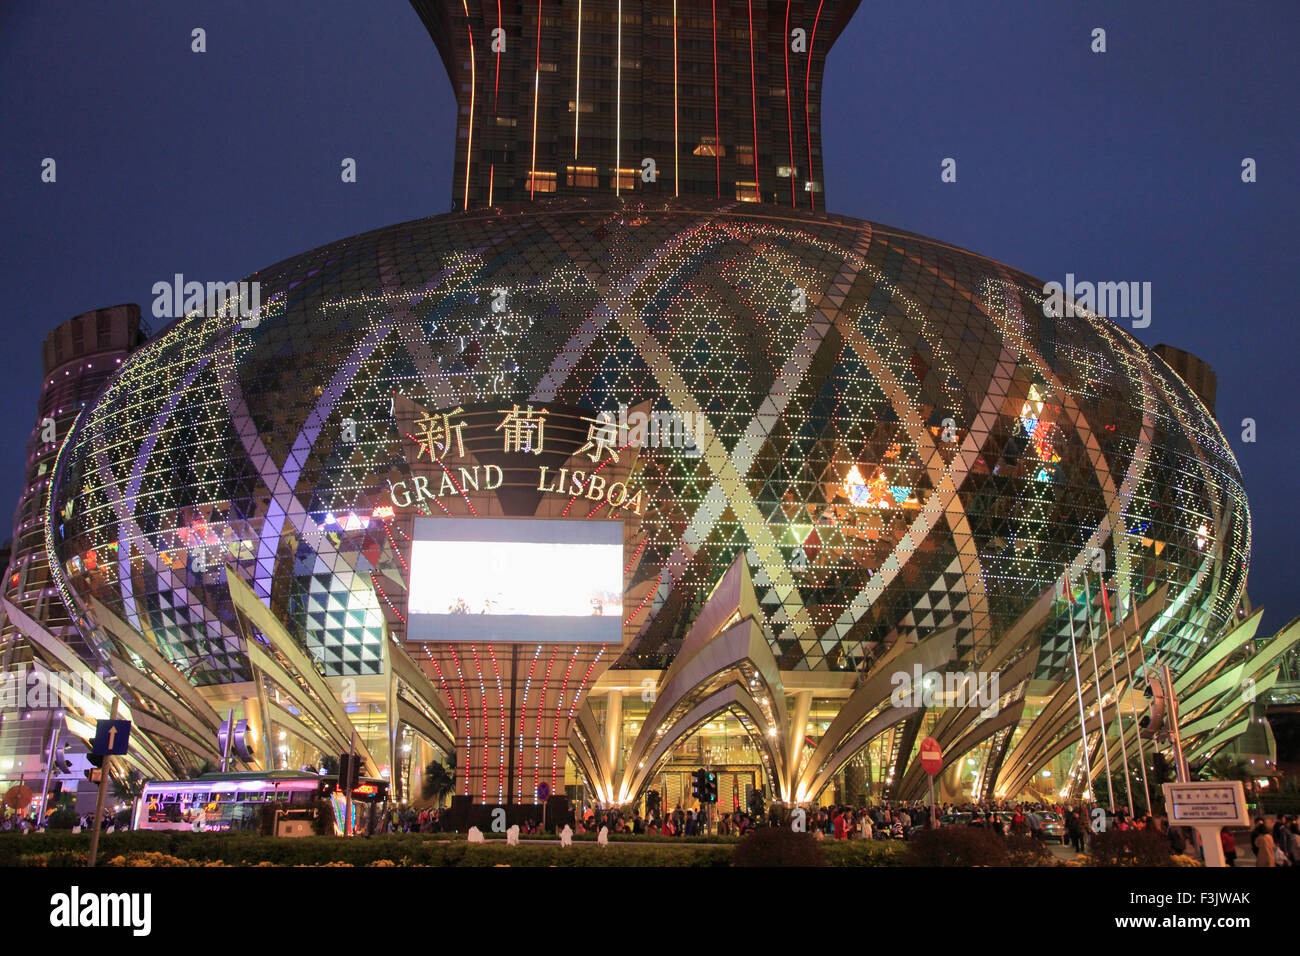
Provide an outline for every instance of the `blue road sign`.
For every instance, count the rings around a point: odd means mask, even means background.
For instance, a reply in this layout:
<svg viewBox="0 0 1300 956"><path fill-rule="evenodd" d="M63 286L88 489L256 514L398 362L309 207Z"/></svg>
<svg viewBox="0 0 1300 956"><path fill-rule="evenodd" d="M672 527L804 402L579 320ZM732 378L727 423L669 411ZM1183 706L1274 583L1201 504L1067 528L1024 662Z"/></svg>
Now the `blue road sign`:
<svg viewBox="0 0 1300 956"><path fill-rule="evenodd" d="M550 788L548 784L544 783L540 783L537 788L537 796L540 801L544 802L550 797Z"/></svg>
<svg viewBox="0 0 1300 956"><path fill-rule="evenodd" d="M131 722L127 720L97 720L96 733L92 743L91 752L96 755L121 755L127 753Z"/></svg>

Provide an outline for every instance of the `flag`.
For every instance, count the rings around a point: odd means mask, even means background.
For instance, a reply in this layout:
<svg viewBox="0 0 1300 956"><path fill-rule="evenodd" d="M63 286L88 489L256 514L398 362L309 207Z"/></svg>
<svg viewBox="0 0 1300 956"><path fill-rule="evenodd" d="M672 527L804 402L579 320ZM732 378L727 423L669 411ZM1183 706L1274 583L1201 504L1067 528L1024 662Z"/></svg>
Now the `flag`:
<svg viewBox="0 0 1300 956"><path fill-rule="evenodd" d="M1062 586L1063 594L1067 599L1071 607L1076 607L1077 603L1073 594L1071 583L1067 574L1062 579Z"/></svg>
<svg viewBox="0 0 1300 956"><path fill-rule="evenodd" d="M1099 579L1099 583L1101 588L1101 593L1107 621L1112 622L1112 615L1106 588L1104 582Z"/></svg>

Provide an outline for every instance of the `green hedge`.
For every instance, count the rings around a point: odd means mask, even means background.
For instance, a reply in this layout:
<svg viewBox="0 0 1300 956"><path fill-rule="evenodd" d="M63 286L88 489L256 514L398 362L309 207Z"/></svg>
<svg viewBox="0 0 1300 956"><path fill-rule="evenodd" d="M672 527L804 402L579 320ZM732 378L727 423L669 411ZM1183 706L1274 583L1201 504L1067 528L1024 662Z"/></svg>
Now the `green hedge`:
<svg viewBox="0 0 1300 956"><path fill-rule="evenodd" d="M594 837L575 839L575 846L567 848L526 839L517 847L504 847L496 840L484 845L470 845L462 834L394 834L352 839L332 837L274 838L248 833L197 833L185 831L138 831L100 835L99 861L104 864L130 854L156 853L194 863L222 862L232 865L317 865L340 863L363 867L387 860L397 865L456 866L730 866L737 838L712 836L691 839L621 835L610 848L594 845ZM0 833L0 866L75 866L84 862L90 835L64 831L32 834ZM899 841L825 841L819 844L829 866L900 866L905 846Z"/></svg>
<svg viewBox="0 0 1300 956"><path fill-rule="evenodd" d="M241 834L144 831L101 835L98 860L104 864L127 854L157 853L196 863L219 861L234 865L270 864L284 866L338 863L365 866L386 860L398 865L443 866L595 866L730 866L731 846L700 845L675 847L654 843L628 844L607 848L585 843L567 849L554 845L522 844L516 848L497 845L471 845L463 839L430 839L427 835L398 834L346 840L334 837L273 838ZM0 834L0 865L78 865L88 850L89 834L48 833L24 835Z"/></svg>
<svg viewBox="0 0 1300 956"><path fill-rule="evenodd" d="M856 839L843 841L827 840L822 841L821 845L827 866L859 867L864 866L902 866L907 847L903 840L866 840Z"/></svg>

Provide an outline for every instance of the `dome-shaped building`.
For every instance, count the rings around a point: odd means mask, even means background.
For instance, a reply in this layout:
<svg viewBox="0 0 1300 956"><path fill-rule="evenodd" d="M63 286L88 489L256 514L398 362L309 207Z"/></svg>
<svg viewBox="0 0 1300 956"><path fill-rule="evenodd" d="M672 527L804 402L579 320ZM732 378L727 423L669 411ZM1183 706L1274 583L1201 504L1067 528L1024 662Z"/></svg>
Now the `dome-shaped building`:
<svg viewBox="0 0 1300 956"><path fill-rule="evenodd" d="M949 778L949 793L1022 793L1044 766L1077 775L1061 792L1083 791L1080 694L1132 698L1137 668L1154 656L1183 669L1236 625L1250 545L1250 518L1238 468L1210 411L1164 362L1115 323L1087 309L1053 309L1041 281L981 256L898 229L823 213L816 103L824 55L856 3L620 4L591 0L505 16L486 4L415 3L445 60L462 109L456 160L457 211L337 241L253 274L243 303L197 296L181 317L132 357L78 424L59 455L49 534L67 600L103 657L178 678L213 711L238 710L257 729L265 767L297 765L357 731L372 769L407 783L429 756L455 756L457 793L480 803L527 804L569 785L606 804L681 796L686 767L717 767L727 803L739 806L757 789L784 801L916 794L915 745L936 735L950 764L976 757L975 780ZM159 717L158 754L176 765L195 758L200 730ZM1137 742L1131 713L1113 730L1092 719L1092 752ZM948 697L921 694L929 674L948 675Z"/></svg>

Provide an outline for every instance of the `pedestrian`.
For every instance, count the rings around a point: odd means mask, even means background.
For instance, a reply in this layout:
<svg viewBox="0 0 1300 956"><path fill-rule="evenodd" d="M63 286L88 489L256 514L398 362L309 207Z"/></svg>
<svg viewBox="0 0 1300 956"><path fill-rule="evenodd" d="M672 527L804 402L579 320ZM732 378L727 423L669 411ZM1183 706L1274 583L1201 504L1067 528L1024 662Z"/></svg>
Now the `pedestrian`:
<svg viewBox="0 0 1300 956"><path fill-rule="evenodd" d="M1172 826L1168 828L1168 837L1171 848L1171 852L1175 855L1184 855L1187 848L1187 841L1181 827Z"/></svg>
<svg viewBox="0 0 1300 956"><path fill-rule="evenodd" d="M1235 866L1237 855L1237 851L1235 837L1230 833L1228 827L1221 828L1220 840L1225 860L1227 866L1231 867Z"/></svg>
<svg viewBox="0 0 1300 956"><path fill-rule="evenodd" d="M1272 835L1266 827L1263 819L1256 819L1256 826L1252 832L1251 843L1255 853L1257 867L1271 867L1276 865L1276 846Z"/></svg>
<svg viewBox="0 0 1300 956"><path fill-rule="evenodd" d="M1081 845L1082 839L1082 828L1080 820L1080 813L1072 808L1065 810L1064 818L1067 838L1077 853L1082 851Z"/></svg>

